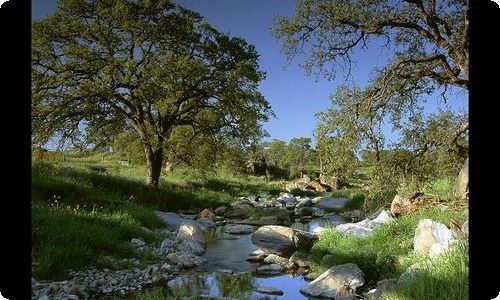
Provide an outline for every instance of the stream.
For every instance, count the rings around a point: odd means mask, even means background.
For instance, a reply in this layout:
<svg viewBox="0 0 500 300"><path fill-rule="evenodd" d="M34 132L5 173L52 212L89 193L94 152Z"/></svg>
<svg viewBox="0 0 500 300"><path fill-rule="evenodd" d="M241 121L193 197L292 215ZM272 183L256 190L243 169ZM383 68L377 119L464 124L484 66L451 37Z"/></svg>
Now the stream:
<svg viewBox="0 0 500 300"><path fill-rule="evenodd" d="M208 299L249 299L253 300L264 299L315 299L301 294L300 289L308 284L302 275L284 274L269 276L255 275L255 271L260 264L247 261L249 254L259 248L250 242L252 234L237 235L235 239L223 239L217 238L222 235L226 226L219 226L215 229L210 229L206 232L207 250L203 256L208 262L203 266L194 270L182 271L179 275L183 282L182 286L173 290L165 286L156 287L152 289L163 289L171 297L177 299L193 299L188 296L202 295ZM302 230L313 232L320 227L326 228L347 222L342 218L334 213L322 218L313 219L304 223L296 222L291 227ZM283 295L268 295L255 292L258 286L272 287L283 291ZM134 299L139 295L135 294L129 299Z"/></svg>

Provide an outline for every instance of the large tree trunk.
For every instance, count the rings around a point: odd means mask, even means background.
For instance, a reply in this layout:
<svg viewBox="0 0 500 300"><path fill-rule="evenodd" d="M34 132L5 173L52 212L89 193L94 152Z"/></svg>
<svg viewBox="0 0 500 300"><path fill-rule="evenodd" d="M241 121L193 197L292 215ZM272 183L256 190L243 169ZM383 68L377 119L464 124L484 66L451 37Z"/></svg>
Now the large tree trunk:
<svg viewBox="0 0 500 300"><path fill-rule="evenodd" d="M148 172L147 177L147 184L153 187L158 187L162 167L163 157L163 149L161 148L155 149L157 150L146 149L146 156Z"/></svg>

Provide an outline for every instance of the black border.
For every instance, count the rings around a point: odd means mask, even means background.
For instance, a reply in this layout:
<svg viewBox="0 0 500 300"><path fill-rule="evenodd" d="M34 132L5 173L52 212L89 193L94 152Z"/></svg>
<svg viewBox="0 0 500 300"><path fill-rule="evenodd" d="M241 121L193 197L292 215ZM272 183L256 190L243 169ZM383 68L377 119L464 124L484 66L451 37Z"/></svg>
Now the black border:
<svg viewBox="0 0 500 300"><path fill-rule="evenodd" d="M2 77L0 96L3 114L1 118L2 150L8 152L1 156L4 176L0 214L2 233L0 237L2 253L0 268L0 291L6 299L31 299L31 293L31 154L30 89L31 85L30 70L31 2L27 0L9 0L0 7L0 29L2 37L0 63L0 73ZM499 90L498 63L500 52L496 43L500 36L495 21L499 20L499 6L493 2L488 0L470 0L470 80L471 84L469 92L470 130L470 271L470 299L494 299L500 292L500 284L495 273L499 270L497 240L497 221L499 212L494 205L500 201L499 196L489 195L488 191L497 189L498 170L493 164L497 159L497 127L498 113L493 104L497 102Z"/></svg>
<svg viewBox="0 0 500 300"><path fill-rule="evenodd" d="M31 2L27 0L11 0L2 4L0 11L0 29L2 40L0 47L0 73L2 74L0 100L4 114L1 118L2 150L6 152L2 156L4 162L2 167L3 171L2 190L0 214L2 233L0 237L2 253L0 268L0 291L5 299L31 299L31 293L31 200L31 146L30 131L31 117L30 113L31 83L30 65L31 33Z"/></svg>
<svg viewBox="0 0 500 300"><path fill-rule="evenodd" d="M469 166L470 176L469 184L470 194L469 206L470 220L469 279L470 285L469 294L471 299L495 299L500 294L500 283L495 275L499 267L499 252L496 245L498 234L498 211L496 207L498 203L498 197L489 193L498 187L496 160L498 153L496 144L497 140L496 128L498 128L498 113L494 105L498 98L498 63L500 51L497 45L498 37L499 6L492 1L484 0L470 0L470 67L469 72L471 85L469 91L470 133L470 162Z"/></svg>

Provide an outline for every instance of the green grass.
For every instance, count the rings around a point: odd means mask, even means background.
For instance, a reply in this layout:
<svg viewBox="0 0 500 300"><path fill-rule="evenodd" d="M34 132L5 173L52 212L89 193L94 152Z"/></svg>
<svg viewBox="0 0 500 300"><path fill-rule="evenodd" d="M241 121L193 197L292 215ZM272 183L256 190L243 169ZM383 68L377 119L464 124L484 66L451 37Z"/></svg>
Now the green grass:
<svg viewBox="0 0 500 300"><path fill-rule="evenodd" d="M112 212L103 210L85 211L74 206L56 205L50 205L34 201L32 207L32 240L34 261L38 264L33 268L33 274L35 278L52 279L64 279L68 269L77 269L91 265L110 268L115 267L111 261L106 259L106 255L122 258L130 258L134 257L142 259L148 258L134 251L127 243L132 238L142 237L148 243L159 241L160 235L144 232L139 226L142 222L133 216L125 210L117 210Z"/></svg>
<svg viewBox="0 0 500 300"><path fill-rule="evenodd" d="M422 190L425 194L432 195L442 199L451 200L456 198L454 195L454 187L456 182L456 178L445 177L443 178L436 179L428 182L423 185Z"/></svg>
<svg viewBox="0 0 500 300"><path fill-rule="evenodd" d="M154 210L175 211L183 209L191 209L200 210L206 207L214 207L230 203L240 196L244 196L261 192L276 191L278 185L253 177L232 177L222 174L202 174L180 170L168 176L162 176L159 189L150 189L145 183L145 166L122 166L115 161L103 161L95 154L80 155L66 155L64 160L57 156L52 157L48 163L34 159L32 166L32 233L34 266L33 271L34 277L40 279L65 279L68 269L83 269L92 266L112 268L115 264L108 257L115 257L119 259L135 257L143 261L152 258L135 252L128 244L131 238L143 237L147 242L159 241L162 237L158 235L145 233L139 226L144 226L151 229L162 227L163 223L154 215Z"/></svg>
<svg viewBox="0 0 500 300"><path fill-rule="evenodd" d="M405 269L420 258L412 254L412 241L418 222L422 219L427 218L448 225L451 219L463 223L467 218L467 212L462 210L452 208L448 209L429 208L420 211L414 215L406 215L402 216L392 223L374 231L372 235L366 238L346 237L338 233L333 229L328 230L321 234L318 241L311 250L311 258L313 262L313 270L320 273L333 266L350 262L355 263L363 270L368 287L372 286L381 279L397 277L406 270ZM331 254L328 259L321 259L327 254Z"/></svg>
<svg viewBox="0 0 500 300"><path fill-rule="evenodd" d="M129 202L155 209L174 211L182 209L198 209L223 205L230 203L237 197L261 193L279 193L279 188L275 182L268 182L253 176L238 177L216 174L202 174L179 170L168 176L162 176L159 189L150 189L145 183L145 166L102 165L82 160L76 160L57 164L39 163L35 162L32 166L32 183L33 199L44 201L50 201L54 196L59 197L63 202L72 204L83 203L90 205L109 207L121 206L123 202Z"/></svg>
<svg viewBox="0 0 500 300"><path fill-rule="evenodd" d="M468 299L468 265L469 261L468 256L468 248L462 244L443 254L430 264L428 268L416 273L414 277L406 283L399 285L392 289L384 293L381 299L390 300L412 299L419 300L435 299L454 300Z"/></svg>
<svg viewBox="0 0 500 300"><path fill-rule="evenodd" d="M347 189L339 190L331 192L331 197L346 198L350 200L342 207L341 211L349 211L358 209L362 210L366 196L366 192L361 189L357 188L349 188L351 189Z"/></svg>

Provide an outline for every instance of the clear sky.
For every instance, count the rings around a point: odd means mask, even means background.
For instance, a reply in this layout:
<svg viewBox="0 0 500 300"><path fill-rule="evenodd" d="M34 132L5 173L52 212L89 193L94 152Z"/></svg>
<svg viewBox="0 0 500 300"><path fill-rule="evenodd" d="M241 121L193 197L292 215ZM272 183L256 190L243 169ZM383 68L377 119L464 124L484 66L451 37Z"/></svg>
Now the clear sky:
<svg viewBox="0 0 500 300"><path fill-rule="evenodd" d="M328 108L330 102L329 97L344 80L341 72L335 81L329 81L313 75L308 77L299 66L300 59L287 66L285 58L280 52L280 45L270 32L274 19L278 14L292 16L296 0L176 0L175 2L200 13L207 21L219 31L242 37L255 46L260 56L260 66L262 70L267 72L266 80L261 83L260 88L262 93L271 104L276 116L264 125L270 136L288 142L291 138L301 136L312 137L312 132L317 122L315 114ZM366 84L374 67L383 64L388 54L375 45L367 51L355 51L354 56L357 64L352 71L353 80L360 86ZM32 0L32 19L40 19L54 12L57 6L56 0ZM452 92L448 103L454 111L468 111L468 94ZM430 96L425 106L426 112L436 112L438 107L443 107L442 101L437 100L438 94ZM398 136L387 127L383 130L388 140L393 140Z"/></svg>

